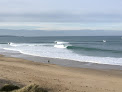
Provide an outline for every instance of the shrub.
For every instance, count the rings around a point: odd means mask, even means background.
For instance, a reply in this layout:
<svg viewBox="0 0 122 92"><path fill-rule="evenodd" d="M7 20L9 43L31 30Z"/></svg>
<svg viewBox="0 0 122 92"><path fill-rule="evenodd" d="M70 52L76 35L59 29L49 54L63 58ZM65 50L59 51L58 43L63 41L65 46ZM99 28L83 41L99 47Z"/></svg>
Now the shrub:
<svg viewBox="0 0 122 92"><path fill-rule="evenodd" d="M13 92L48 92L48 91L42 88L39 88L39 86L35 84L31 84L31 85L26 86L18 90L12 91Z"/></svg>
<svg viewBox="0 0 122 92"><path fill-rule="evenodd" d="M18 89L19 89L19 87L11 84L5 84L0 90L1 91L12 91Z"/></svg>

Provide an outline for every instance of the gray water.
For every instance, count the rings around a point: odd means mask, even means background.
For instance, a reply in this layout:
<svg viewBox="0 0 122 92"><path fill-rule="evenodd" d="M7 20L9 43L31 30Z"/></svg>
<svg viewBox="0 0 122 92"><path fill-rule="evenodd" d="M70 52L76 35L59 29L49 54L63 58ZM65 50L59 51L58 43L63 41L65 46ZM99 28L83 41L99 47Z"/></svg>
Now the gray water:
<svg viewBox="0 0 122 92"><path fill-rule="evenodd" d="M29 55L44 57L58 58L74 60L82 62L90 62L94 63L118 65L122 65L122 38L119 36L73 36L55 37L25 37L7 36L1 36L0 39L0 46L1 52L4 48L4 50L11 51L18 51L21 53ZM55 43L54 43L55 41L62 42L67 42L66 47L67 48L58 48L54 47Z"/></svg>

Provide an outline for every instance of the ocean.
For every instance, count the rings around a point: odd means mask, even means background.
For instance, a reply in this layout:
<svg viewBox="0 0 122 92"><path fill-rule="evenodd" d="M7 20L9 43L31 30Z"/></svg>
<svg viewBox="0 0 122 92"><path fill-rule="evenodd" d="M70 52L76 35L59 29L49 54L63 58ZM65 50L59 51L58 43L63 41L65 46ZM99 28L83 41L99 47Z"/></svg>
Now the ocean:
<svg viewBox="0 0 122 92"><path fill-rule="evenodd" d="M21 53L24 54L35 56L44 57L57 58L64 59L73 60L81 62L88 62L101 64L118 65L122 65L122 37L118 36L63 36L45 37L32 37L14 36L0 36L0 52L4 51L14 52L16 51Z"/></svg>

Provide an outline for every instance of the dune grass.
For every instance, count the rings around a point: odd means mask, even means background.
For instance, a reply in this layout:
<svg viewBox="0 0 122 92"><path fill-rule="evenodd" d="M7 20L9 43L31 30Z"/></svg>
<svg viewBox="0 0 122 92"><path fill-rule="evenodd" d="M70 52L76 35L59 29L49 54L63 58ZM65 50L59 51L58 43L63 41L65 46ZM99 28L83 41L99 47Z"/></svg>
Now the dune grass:
<svg viewBox="0 0 122 92"><path fill-rule="evenodd" d="M5 84L0 90L1 91L8 91L6 92L10 91L20 89L19 87L11 84L12 85L8 84Z"/></svg>
<svg viewBox="0 0 122 92"><path fill-rule="evenodd" d="M0 92L49 92L47 90L39 87L39 85L33 84L26 86L22 88L20 88L17 86L11 85L7 85L3 86L0 90Z"/></svg>

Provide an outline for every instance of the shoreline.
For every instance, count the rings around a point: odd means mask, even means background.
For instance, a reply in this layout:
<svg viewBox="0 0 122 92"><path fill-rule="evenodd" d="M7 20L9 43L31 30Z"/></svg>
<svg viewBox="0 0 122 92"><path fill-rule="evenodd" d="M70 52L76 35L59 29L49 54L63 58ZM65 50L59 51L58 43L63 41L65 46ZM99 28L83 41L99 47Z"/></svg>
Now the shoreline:
<svg viewBox="0 0 122 92"><path fill-rule="evenodd" d="M30 84L34 83L39 85L43 88L47 88L49 91L50 92L121 92L122 90L121 86L122 84L122 70L108 69L94 69L86 68L70 67L62 66L54 64L49 64L37 62L35 62L23 59L4 56L2 55L0 55L0 86L4 84L2 83L14 83L21 86Z"/></svg>
<svg viewBox="0 0 122 92"><path fill-rule="evenodd" d="M49 60L50 62L50 64L54 64L68 67L72 67L83 68L98 69L109 69L122 70L122 66L120 65L115 65L103 64L95 63L87 62L83 62L72 60L65 59L55 58L46 57L34 56L21 53L18 51L11 51L13 52L9 51L8 53L5 49L6 52L1 52L0 54L5 55L7 57L13 57L22 59L29 60L34 62L47 63L48 63Z"/></svg>

